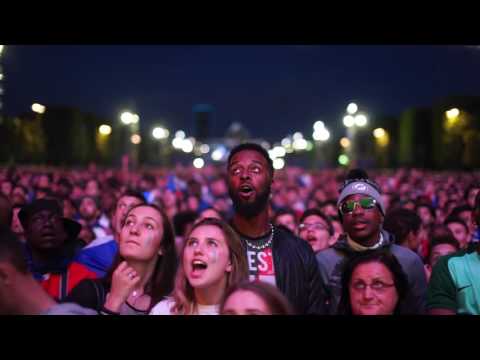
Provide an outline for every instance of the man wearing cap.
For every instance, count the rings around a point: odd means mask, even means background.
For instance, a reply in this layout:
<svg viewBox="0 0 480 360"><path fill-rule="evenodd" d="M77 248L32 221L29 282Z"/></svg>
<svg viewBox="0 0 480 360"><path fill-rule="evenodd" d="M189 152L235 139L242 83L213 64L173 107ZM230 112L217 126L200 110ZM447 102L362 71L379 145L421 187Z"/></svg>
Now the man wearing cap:
<svg viewBox="0 0 480 360"><path fill-rule="evenodd" d="M385 212L384 205L377 185L368 179L365 173L363 178L351 178L359 176L352 171L342 189L337 204L339 214L345 233L341 235L333 247L320 252L316 255L322 276L330 291L330 313L336 314L341 292L341 279L343 264L350 258L361 252L382 248L388 248L401 264L403 270L408 278L409 290L405 300L401 305L401 313L410 314L424 314L427 284L422 262L419 256L407 248L394 244L393 236L382 228Z"/></svg>
<svg viewBox="0 0 480 360"><path fill-rule="evenodd" d="M18 215L20 221L25 231L26 242L25 247L26 258L29 270L37 280L41 282L42 286L50 296L59 301L63 300L69 292L82 280L88 278L97 278L96 274L85 266L73 260L82 245L77 237L81 227L77 222L63 217L63 212L56 200L41 199L35 201L28 205L24 206Z"/></svg>
<svg viewBox="0 0 480 360"><path fill-rule="evenodd" d="M74 303L65 303L59 304L51 297L33 277L29 271L26 263L22 244L8 228L0 225L0 315L96 315L97 312L87 308L84 308Z"/></svg>

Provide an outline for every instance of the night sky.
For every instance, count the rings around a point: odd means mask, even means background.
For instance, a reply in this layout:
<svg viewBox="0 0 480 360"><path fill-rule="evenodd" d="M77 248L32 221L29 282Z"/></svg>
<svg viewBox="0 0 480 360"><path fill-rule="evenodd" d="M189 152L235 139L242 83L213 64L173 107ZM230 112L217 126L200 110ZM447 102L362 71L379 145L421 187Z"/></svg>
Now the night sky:
<svg viewBox="0 0 480 360"><path fill-rule="evenodd" d="M366 46L324 45L302 46L268 45L188 45L86 46L37 45L33 46L7 46L3 54L5 111L7 115L17 115L29 110L32 103L69 105L113 119L123 110L129 109L138 113L143 124L153 124L160 119L172 130L184 129L191 136L194 130L192 108L195 104L206 103L215 106L215 116L210 132L212 136L222 136L231 122L240 121L254 136L276 141L300 129L310 137L313 121L322 120L332 129L341 122L345 107L351 101L355 101L368 114L397 115L410 106L428 106L447 95L480 95L480 50L474 47L456 46Z"/></svg>

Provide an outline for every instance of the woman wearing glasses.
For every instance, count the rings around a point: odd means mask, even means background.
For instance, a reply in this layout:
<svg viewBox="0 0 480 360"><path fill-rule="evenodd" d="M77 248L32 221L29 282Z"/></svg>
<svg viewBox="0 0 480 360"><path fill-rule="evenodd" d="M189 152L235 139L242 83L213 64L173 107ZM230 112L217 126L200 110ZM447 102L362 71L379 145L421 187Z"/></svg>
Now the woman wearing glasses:
<svg viewBox="0 0 480 360"><path fill-rule="evenodd" d="M298 230L299 237L308 242L311 246L314 252L317 253L333 245L334 240L333 236L334 234L334 230L330 219L326 216L317 208L313 208L305 211L300 219L299 232Z"/></svg>
<svg viewBox="0 0 480 360"><path fill-rule="evenodd" d="M408 280L399 263L395 257L388 250L382 249L363 253L350 259L345 266L342 276L342 292L339 309L339 314L354 315L390 315L398 313L400 306L408 291Z"/></svg>
<svg viewBox="0 0 480 360"><path fill-rule="evenodd" d="M329 303L331 315L337 313L340 299L342 286L340 282L343 264L353 257L367 251L382 249L390 251L397 259L408 278L408 290L405 300L402 304L401 313L415 314L424 313L425 308L427 284L422 262L419 256L409 249L395 244L393 236L383 229L385 210L379 188L373 181L353 175L345 182L338 199L337 205L344 232L333 246L316 254L317 260L324 282L330 290L331 297Z"/></svg>

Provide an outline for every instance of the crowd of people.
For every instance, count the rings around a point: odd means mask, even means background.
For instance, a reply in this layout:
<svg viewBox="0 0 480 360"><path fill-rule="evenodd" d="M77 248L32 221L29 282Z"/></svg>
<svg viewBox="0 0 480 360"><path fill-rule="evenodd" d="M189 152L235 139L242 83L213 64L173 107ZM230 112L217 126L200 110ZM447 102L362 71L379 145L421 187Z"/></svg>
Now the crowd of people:
<svg viewBox="0 0 480 360"><path fill-rule="evenodd" d="M480 314L480 230L480 177L474 172L436 172L414 169L383 170L333 169L309 171L293 166L276 172L267 151L259 145L245 142L230 152L226 165L195 169L178 165L172 169L141 169L135 171L97 168L94 164L85 169L67 169L44 167L5 167L0 170L0 314L159 315L275 314L366 315L419 314Z"/></svg>

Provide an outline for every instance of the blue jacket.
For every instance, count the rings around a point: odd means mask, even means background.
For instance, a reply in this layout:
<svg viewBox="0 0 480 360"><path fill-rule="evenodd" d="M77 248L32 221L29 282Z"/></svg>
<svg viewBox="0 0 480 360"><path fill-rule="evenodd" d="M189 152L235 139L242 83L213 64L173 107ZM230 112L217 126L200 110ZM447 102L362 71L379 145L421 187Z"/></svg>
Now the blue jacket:
<svg viewBox="0 0 480 360"><path fill-rule="evenodd" d="M79 252L75 259L78 262L84 265L94 272L100 277L104 277L112 265L118 252L118 245L116 240L112 237L102 237L94 240Z"/></svg>

